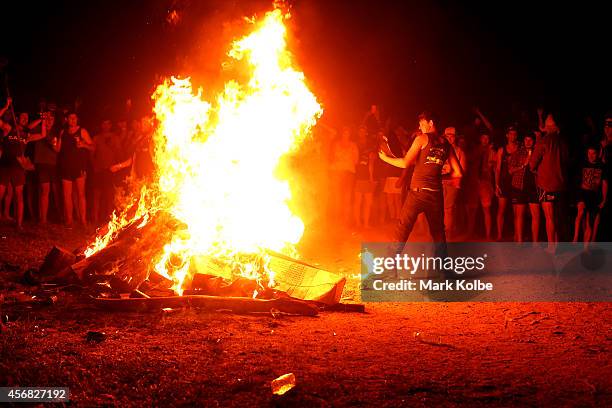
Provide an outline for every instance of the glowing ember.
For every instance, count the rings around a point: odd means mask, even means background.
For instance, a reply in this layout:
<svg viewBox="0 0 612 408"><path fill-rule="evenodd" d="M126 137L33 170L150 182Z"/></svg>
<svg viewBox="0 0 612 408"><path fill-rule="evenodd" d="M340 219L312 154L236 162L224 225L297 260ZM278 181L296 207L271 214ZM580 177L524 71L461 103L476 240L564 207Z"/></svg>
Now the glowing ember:
<svg viewBox="0 0 612 408"><path fill-rule="evenodd" d="M265 248L290 254L303 234L304 224L289 208L290 188L277 169L280 158L300 145L323 111L304 82L304 74L293 68L291 55L286 47L286 30L280 9L266 14L262 22L252 22L256 27L251 34L235 42L228 54L233 60L245 62L250 72L248 83L226 82L224 90L213 103L203 100L201 89L194 93L190 79L172 78L159 85L153 96L155 103L154 110L159 123L154 137L157 183L141 193L141 198L120 216L113 216L107 230L86 250L85 255L90 256L109 244L120 230L130 223L140 222L144 226L155 212L163 209L186 225L186 229L177 231L154 263L154 270L174 281L174 290L181 294L190 271L190 264L193 256L211 256L226 263L238 274L249 278L269 281L273 278L267 268Z"/></svg>

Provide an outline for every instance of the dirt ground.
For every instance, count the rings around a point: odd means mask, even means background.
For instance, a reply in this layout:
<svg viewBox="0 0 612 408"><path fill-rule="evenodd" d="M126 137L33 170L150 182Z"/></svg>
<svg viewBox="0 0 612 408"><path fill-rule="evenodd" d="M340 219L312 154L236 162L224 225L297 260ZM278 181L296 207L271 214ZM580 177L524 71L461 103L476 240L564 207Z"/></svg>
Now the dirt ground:
<svg viewBox="0 0 612 408"><path fill-rule="evenodd" d="M18 235L10 226L0 226L0 283L5 305L0 305L4 322L0 336L0 386L69 386L72 403L81 406L101 405L130 406L430 406L610 406L612 402L612 363L610 357L612 316L609 303L367 303L365 313L322 312L318 317L249 316L206 312L190 309L167 313L112 313L95 310L81 302L78 292L60 293L54 306L19 307L10 303L25 297L32 288L18 282L25 269L38 266L53 244L73 249L87 242L87 233L55 226L43 230L29 225ZM330 235L305 244L304 251L310 261L317 261L322 267L345 274L349 278L344 296L357 302L359 236ZM270 381L291 371L296 377L296 387L282 397L272 395ZM86 341L89 330L105 333L102 342Z"/></svg>

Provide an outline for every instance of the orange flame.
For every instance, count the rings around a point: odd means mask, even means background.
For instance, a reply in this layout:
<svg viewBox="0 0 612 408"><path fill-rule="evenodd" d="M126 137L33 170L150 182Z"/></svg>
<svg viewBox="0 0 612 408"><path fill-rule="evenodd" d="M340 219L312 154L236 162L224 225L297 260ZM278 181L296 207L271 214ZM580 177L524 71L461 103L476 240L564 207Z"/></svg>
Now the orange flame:
<svg viewBox="0 0 612 408"><path fill-rule="evenodd" d="M246 85L230 80L214 102L204 101L201 88L194 92L189 78L183 79L172 78L159 85L153 96L155 103L154 111L159 123L154 136L157 173L156 191L159 196L155 208L162 207L187 226L186 230L176 232L155 263L154 270L174 281L174 290L180 294L190 273L190 263L193 256L213 256L239 269L240 275L254 279L266 278L272 281L273 277L265 263L265 248L290 254L303 234L304 226L300 218L293 214L288 205L291 195L289 185L278 171L279 160L302 143L323 111L306 84L303 73L293 67L292 57L287 48L284 15L277 9L267 13L261 22L253 22L256 27L252 33L235 42L227 55L235 61L245 61L251 76ZM84 252L87 257L105 247L122 227L137 220L146 223L145 213L151 210L151 200L144 191L134 216L113 216L107 233L100 237Z"/></svg>

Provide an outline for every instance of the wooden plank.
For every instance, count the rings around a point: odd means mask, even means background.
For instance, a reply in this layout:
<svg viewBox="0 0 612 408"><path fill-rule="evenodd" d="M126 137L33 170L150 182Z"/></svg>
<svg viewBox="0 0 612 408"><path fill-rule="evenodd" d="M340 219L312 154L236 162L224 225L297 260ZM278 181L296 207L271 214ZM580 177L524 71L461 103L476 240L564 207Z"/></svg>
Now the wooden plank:
<svg viewBox="0 0 612 408"><path fill-rule="evenodd" d="M227 310L240 314L257 313L268 313L274 309L282 313L307 316L317 316L318 308L312 304L294 299L282 298L267 300L238 297L223 297L199 295L188 295L186 296L154 297L150 298L130 298L120 299L98 298L93 299L93 304L102 309L112 311L143 311L160 310L164 308L179 308L188 306L212 311Z"/></svg>

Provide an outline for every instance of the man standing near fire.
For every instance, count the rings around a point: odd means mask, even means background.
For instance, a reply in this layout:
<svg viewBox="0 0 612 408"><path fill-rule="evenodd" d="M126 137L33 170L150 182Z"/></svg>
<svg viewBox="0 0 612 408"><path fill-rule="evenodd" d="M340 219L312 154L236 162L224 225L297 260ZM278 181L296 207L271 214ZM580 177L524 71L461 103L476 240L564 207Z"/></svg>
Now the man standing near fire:
<svg viewBox="0 0 612 408"><path fill-rule="evenodd" d="M397 167L404 168L415 165L408 194L402 208L395 236L395 241L401 243L396 252L401 252L414 226L418 215L423 212L427 220L432 238L435 245L435 256L446 256L446 238L444 226L444 208L442 178L442 171L444 163L448 160L451 168L450 177L459 178L464 174L456 154L445 137L439 135L436 130L436 124L431 113L425 112L419 115L419 129L423 133L416 137L409 150L403 158L391 157L382 149L379 153L379 157L385 162Z"/></svg>

